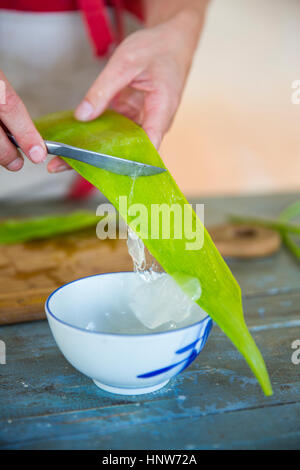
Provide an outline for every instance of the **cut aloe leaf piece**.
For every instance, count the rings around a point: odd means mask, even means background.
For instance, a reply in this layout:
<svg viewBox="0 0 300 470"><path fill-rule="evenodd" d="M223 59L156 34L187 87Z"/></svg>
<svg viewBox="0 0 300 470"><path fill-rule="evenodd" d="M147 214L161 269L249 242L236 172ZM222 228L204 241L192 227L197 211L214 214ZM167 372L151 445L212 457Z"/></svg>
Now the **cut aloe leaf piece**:
<svg viewBox="0 0 300 470"><path fill-rule="evenodd" d="M177 273L177 281L180 277L179 273L199 280L202 292L197 302L211 317L231 340L247 361L266 395L272 394L272 389L264 361L244 321L240 287L212 241L207 231L203 230L203 245L190 237L194 233L185 233L181 224L176 224L171 216L171 235L181 229L183 233L182 238L164 238L164 233L158 226L158 222L151 213L152 206L164 204L170 207L174 204L178 205L187 218L191 219L199 237L203 227L201 222L179 189L169 172L165 172L157 175L133 179L127 176L114 174L77 161L65 158L68 163L80 174L99 189L117 209L132 229L141 237L148 249L168 274ZM160 167L164 167L163 161L143 130L130 120L112 111L106 111L101 117L90 122L79 122L74 119L71 110L49 115L37 121L37 127L44 139L55 141ZM137 222L133 208L135 204L143 205L148 215L147 224ZM152 236L155 230L157 239Z"/></svg>
<svg viewBox="0 0 300 470"><path fill-rule="evenodd" d="M100 219L101 218L88 211L77 211L69 214L51 215L25 218L23 219L7 219L0 223L0 244L8 244L19 243L33 240L44 239L66 233L70 233L90 227L95 226Z"/></svg>

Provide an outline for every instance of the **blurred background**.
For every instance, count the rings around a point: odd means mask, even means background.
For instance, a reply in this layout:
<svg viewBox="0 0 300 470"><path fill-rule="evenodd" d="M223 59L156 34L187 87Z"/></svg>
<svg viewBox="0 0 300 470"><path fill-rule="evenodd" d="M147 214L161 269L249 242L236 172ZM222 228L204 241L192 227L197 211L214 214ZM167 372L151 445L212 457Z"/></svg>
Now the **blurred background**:
<svg viewBox="0 0 300 470"><path fill-rule="evenodd" d="M209 8L203 33L180 108L171 131L166 136L161 149L161 154L180 187L188 197L225 194L238 194L293 191L300 189L300 106L291 104L292 82L300 77L300 1L293 0L212 0ZM61 21L61 14L53 14L51 21L39 19L34 28L29 14L27 22L22 19L22 30L15 12L0 15L0 65L27 105L33 117L60 109L67 109L76 105L99 72L99 61L95 61L80 17L76 13L69 25ZM18 193L21 197L60 195L74 175L46 175L45 165L38 167L26 162L25 169L15 175L0 169L0 197L10 197ZM40 59L43 46L51 41L53 53ZM72 68L77 60L81 56L80 73L72 74ZM132 18L127 18L129 31L137 27ZM22 74L16 72L22 65ZM16 41L16 29L19 35Z"/></svg>
<svg viewBox="0 0 300 470"><path fill-rule="evenodd" d="M300 1L293 0L212 0L208 13L205 26L182 103L173 126L163 144L161 153L179 185L186 195L259 193L300 190L300 105L291 104L291 82L300 78Z"/></svg>

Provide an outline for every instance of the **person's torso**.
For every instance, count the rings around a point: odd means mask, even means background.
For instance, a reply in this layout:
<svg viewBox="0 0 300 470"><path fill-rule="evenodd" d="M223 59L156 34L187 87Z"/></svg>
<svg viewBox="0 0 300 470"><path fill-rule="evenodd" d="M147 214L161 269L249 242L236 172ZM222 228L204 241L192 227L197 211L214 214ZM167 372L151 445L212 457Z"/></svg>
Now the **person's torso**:
<svg viewBox="0 0 300 470"><path fill-rule="evenodd" d="M0 66L16 90L24 101L33 117L46 113L63 109L74 108L82 97L103 66L103 61L95 57L91 47L79 12L34 13L0 10Z"/></svg>
<svg viewBox="0 0 300 470"><path fill-rule="evenodd" d="M80 101L100 71L104 61L95 57L89 41L79 12L34 13L0 10L0 67L3 71L25 104L30 114L34 118L44 114L64 109L73 109ZM0 182L0 197L8 197L18 195L29 198L54 196L58 197L65 193L74 176L72 171L50 176L46 170L46 165L33 165L29 161L25 161L24 169L17 173L12 173L1 171Z"/></svg>
<svg viewBox="0 0 300 470"><path fill-rule="evenodd" d="M66 109L74 109L79 103L105 64L105 60L95 56L81 13L77 11L49 12L35 12L7 10L0 8L0 67L3 71L25 104L31 116L35 118L44 114ZM66 189L73 178L72 172L50 175L46 172L45 164L34 165L25 159L24 169L14 174L4 170L0 174L0 198L13 196L18 194L23 198L50 196L58 197L66 193ZM131 15L125 15L126 31L134 31L139 25ZM110 17L112 12L107 8L107 12Z"/></svg>

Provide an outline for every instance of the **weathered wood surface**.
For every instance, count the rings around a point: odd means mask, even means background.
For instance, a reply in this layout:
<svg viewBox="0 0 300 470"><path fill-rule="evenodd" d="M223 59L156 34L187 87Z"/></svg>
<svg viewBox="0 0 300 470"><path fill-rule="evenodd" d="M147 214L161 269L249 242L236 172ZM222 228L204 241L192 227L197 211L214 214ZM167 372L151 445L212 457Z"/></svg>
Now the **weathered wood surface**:
<svg viewBox="0 0 300 470"><path fill-rule="evenodd" d="M41 240L9 245L0 245L0 325L47 318L44 311L44 302L51 292L60 286L78 278L99 273L124 271L132 270L132 264L127 247L126 240L122 239L110 240L99 240L96 236L94 227L90 229L55 237L50 240Z"/></svg>
<svg viewBox="0 0 300 470"><path fill-rule="evenodd" d="M292 363L292 342L300 337L300 266L283 248L278 254L265 260L228 261L242 288L246 320L266 360L274 389L274 396L265 398L246 363L221 331L215 326L206 346L195 362L163 389L152 394L135 397L115 396L101 391L87 378L71 367L56 347L47 323L43 321L0 327L0 339L5 340L7 351L7 364L0 367L0 448L29 449L171 449L244 448L300 448L300 366ZM221 222L228 213L275 215L287 204L297 199L297 195L267 197L218 199L206 200L205 224Z"/></svg>

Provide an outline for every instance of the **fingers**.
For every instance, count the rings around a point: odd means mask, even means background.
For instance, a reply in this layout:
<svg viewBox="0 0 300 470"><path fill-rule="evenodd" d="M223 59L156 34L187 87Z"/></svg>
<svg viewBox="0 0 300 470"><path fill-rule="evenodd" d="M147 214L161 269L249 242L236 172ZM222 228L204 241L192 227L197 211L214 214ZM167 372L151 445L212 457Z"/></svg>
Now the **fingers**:
<svg viewBox="0 0 300 470"><path fill-rule="evenodd" d="M14 145L10 142L2 128L0 126L0 165L11 171L17 171L22 168L24 163L23 158Z"/></svg>
<svg viewBox="0 0 300 470"><path fill-rule="evenodd" d="M144 100L144 93L139 90L136 90L130 87L127 87L119 93L113 100L110 104L110 108L125 116L134 121L139 125L141 125L142 121L143 108Z"/></svg>
<svg viewBox="0 0 300 470"><path fill-rule="evenodd" d="M75 117L80 120L87 121L94 119L102 113L109 105L119 112L143 125L144 129L157 149L160 144L163 136L170 126L179 103L184 81L184 73L178 73L178 61L167 54L162 46L162 40L156 29L152 31L146 31L142 33L135 33L127 38L114 53L107 65L89 90L84 99L77 108L75 112Z"/></svg>
<svg viewBox="0 0 300 470"><path fill-rule="evenodd" d="M130 83L139 71L138 65L135 61L133 55L122 48L123 49L117 50L91 87L84 98L75 111L75 117L79 120L84 121L88 121L93 119L100 115L108 106L110 102L115 96L119 92Z"/></svg>
<svg viewBox="0 0 300 470"><path fill-rule="evenodd" d="M72 166L71 168L64 160L59 157L55 157L48 163L47 168L48 172L51 173L57 173L62 172L68 170L72 170Z"/></svg>
<svg viewBox="0 0 300 470"><path fill-rule="evenodd" d="M142 126L155 147L159 149L163 136L170 127L176 107L175 103L173 103L167 93L162 90L155 90L147 95L145 99L144 116Z"/></svg>
<svg viewBox="0 0 300 470"><path fill-rule="evenodd" d="M4 81L6 90L5 97L5 103L0 105L0 119L15 138L24 154L34 163L41 163L47 158L47 151L42 138L35 127L23 103L11 86L2 72L0 70L0 79ZM3 148L0 146L0 152L4 154L2 158L6 162L8 155L3 153L7 151L7 145L2 135Z"/></svg>

